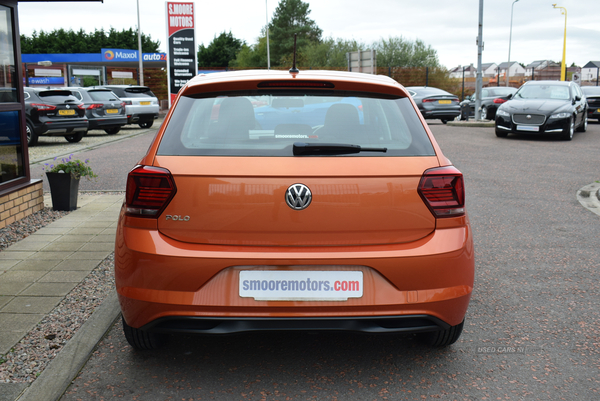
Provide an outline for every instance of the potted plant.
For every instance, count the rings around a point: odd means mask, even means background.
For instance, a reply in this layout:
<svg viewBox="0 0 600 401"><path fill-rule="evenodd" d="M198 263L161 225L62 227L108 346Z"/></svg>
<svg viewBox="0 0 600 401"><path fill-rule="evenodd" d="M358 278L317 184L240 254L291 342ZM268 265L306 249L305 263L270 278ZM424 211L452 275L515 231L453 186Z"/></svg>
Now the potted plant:
<svg viewBox="0 0 600 401"><path fill-rule="evenodd" d="M85 177L89 180L97 177L88 164L89 158L84 163L80 160L72 160L72 154L67 158L62 158L58 164L50 164L46 163L44 168L49 183L53 207L54 210L65 210L70 211L77 209L77 202L79 183L81 177Z"/></svg>

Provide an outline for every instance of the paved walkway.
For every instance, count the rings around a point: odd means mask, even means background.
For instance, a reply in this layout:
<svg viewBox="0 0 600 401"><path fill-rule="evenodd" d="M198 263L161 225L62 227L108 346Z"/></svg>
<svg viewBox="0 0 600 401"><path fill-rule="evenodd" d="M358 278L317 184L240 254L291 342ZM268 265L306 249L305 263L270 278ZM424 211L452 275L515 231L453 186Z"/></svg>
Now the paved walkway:
<svg viewBox="0 0 600 401"><path fill-rule="evenodd" d="M78 209L43 228L26 238L14 244L0 253L0 355L5 354L33 328L75 287L114 250L115 235L117 220L123 196L124 195L80 195L78 202Z"/></svg>

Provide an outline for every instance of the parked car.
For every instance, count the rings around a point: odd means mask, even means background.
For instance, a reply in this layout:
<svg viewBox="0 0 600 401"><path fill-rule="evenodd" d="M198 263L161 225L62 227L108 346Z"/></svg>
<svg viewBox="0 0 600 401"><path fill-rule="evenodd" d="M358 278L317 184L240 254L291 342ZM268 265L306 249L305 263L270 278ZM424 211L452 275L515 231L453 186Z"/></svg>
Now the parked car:
<svg viewBox="0 0 600 401"><path fill-rule="evenodd" d="M124 103L126 110L127 120L127 124L137 124L142 128L150 128L158 117L160 108L158 99L150 89L146 86L120 85L106 85L101 87L112 90Z"/></svg>
<svg viewBox="0 0 600 401"><path fill-rule="evenodd" d="M24 98L26 118L26 128L28 144L30 147L36 145L40 136L64 136L68 142L80 142L87 131L89 123L85 113L85 108L82 102L71 94L70 90L58 89L43 89L26 87L24 90Z"/></svg>
<svg viewBox="0 0 600 401"><path fill-rule="evenodd" d="M565 140L572 140L575 131L586 131L588 122L586 98L578 84L574 82L556 81L530 81L522 85L509 101L502 104L497 110L495 122L495 132L498 137L506 137L509 133L522 134L558 134Z"/></svg>
<svg viewBox="0 0 600 401"><path fill-rule="evenodd" d="M488 88L482 88L481 103L481 119L486 120L494 120L497 108L503 103L510 99L518 89L511 87L490 87ZM467 96L465 100L460 103L460 119L465 120L469 117L474 117L475 113L476 96L475 94L471 96Z"/></svg>
<svg viewBox="0 0 600 401"><path fill-rule="evenodd" d="M412 87L406 87L419 109L425 119L440 119L444 124L460 115L460 107L458 97L450 93L440 89L432 87L420 87L414 86Z"/></svg>
<svg viewBox="0 0 600 401"><path fill-rule="evenodd" d="M596 86L583 86L581 88L587 100L588 110L588 118L598 119L600 122L600 87Z"/></svg>
<svg viewBox="0 0 600 401"><path fill-rule="evenodd" d="M123 330L130 345L141 350L158 346L162 333L180 332L214 334L270 330L343 330L374 333L415 333L434 346L446 346L459 339L474 283L474 254L472 233L466 212L463 174L444 156L406 89L390 78L357 73L322 71L262 71L216 73L193 78L181 91L149 149L136 167L128 174L125 201L119 217L115 246L115 280L123 318ZM276 111L288 116L286 105L301 109L299 98L304 105L329 105L322 121L319 112L301 122L281 121ZM258 108L252 102L258 92L273 109L260 128L256 122ZM267 118L280 122L270 129Z"/></svg>
<svg viewBox="0 0 600 401"><path fill-rule="evenodd" d="M117 134L123 126L127 124L127 117L125 113L125 104L118 97L115 93L108 89L98 88L68 87L63 89L70 90L75 97L82 101L85 107L89 125L88 129L102 129L109 135Z"/></svg>

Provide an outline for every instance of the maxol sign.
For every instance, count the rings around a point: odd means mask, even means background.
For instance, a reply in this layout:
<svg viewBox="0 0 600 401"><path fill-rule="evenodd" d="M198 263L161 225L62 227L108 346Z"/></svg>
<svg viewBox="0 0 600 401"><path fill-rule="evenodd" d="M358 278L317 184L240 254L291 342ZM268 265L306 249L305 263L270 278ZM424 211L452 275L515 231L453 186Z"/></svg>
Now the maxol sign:
<svg viewBox="0 0 600 401"><path fill-rule="evenodd" d="M112 62L135 61L139 60L138 55L138 50L112 49L101 49L102 59L103 61Z"/></svg>

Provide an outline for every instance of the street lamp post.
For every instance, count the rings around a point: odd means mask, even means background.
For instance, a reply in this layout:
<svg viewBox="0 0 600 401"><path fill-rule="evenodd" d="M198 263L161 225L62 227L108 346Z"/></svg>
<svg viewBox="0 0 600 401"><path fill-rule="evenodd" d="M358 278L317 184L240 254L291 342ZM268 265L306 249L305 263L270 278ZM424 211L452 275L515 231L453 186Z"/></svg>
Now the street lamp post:
<svg viewBox="0 0 600 401"><path fill-rule="evenodd" d="M509 42L508 63L506 78L506 85L508 88L509 84L509 81L510 63L511 43L512 39L512 34L513 14L514 4L520 0L514 0L511 7L511 18L510 27Z"/></svg>
<svg viewBox="0 0 600 401"><path fill-rule="evenodd" d="M140 23L139 1L140 0L137 0L137 6L138 28L138 42L139 64L139 84L143 86L144 85L143 68L143 64L142 57L143 59L142 50L141 30Z"/></svg>
<svg viewBox="0 0 600 401"><path fill-rule="evenodd" d="M266 30L267 50L267 65L269 71L270 69L270 57L269 38L269 24L268 9L267 0L265 0L266 14Z"/></svg>
<svg viewBox="0 0 600 401"><path fill-rule="evenodd" d="M565 81L566 79L566 39L567 17L567 12L566 8L562 7L558 7L554 3L552 8L561 9L561 14L565 15L565 25L564 29L563 48L562 62L561 69L561 81Z"/></svg>

